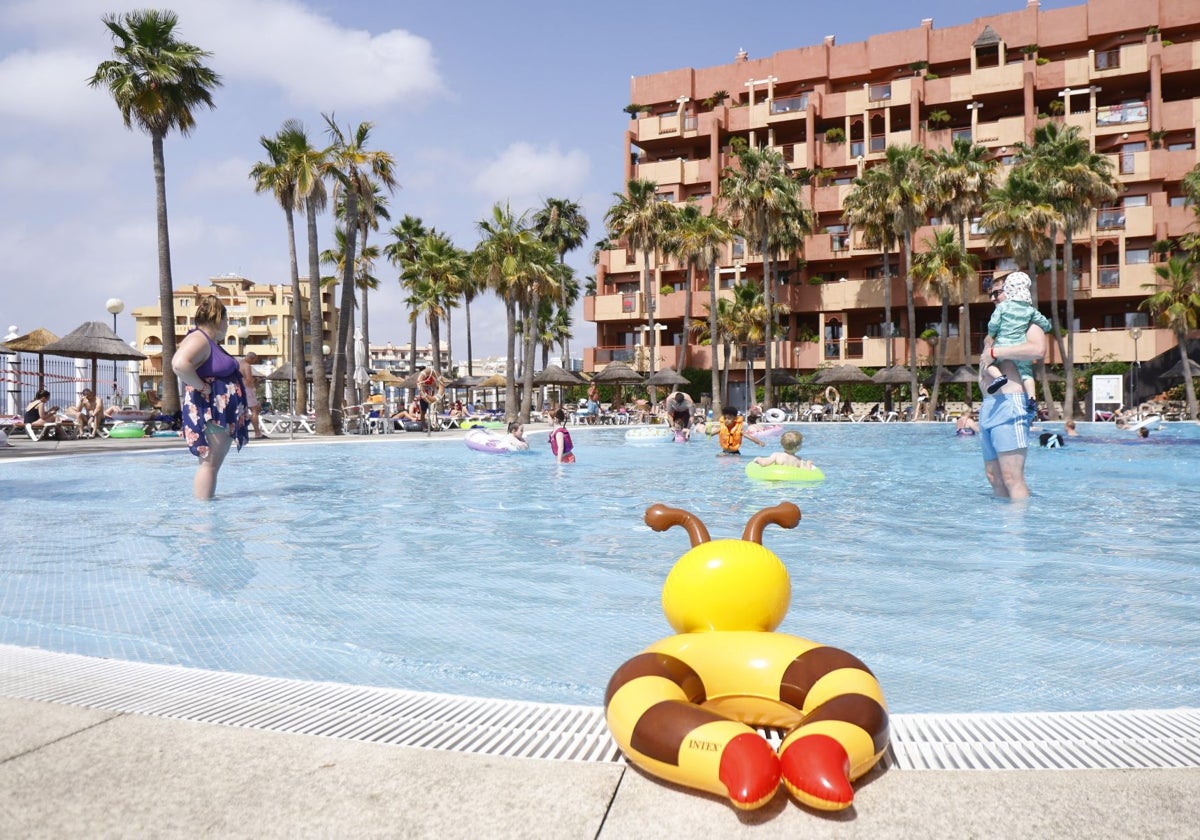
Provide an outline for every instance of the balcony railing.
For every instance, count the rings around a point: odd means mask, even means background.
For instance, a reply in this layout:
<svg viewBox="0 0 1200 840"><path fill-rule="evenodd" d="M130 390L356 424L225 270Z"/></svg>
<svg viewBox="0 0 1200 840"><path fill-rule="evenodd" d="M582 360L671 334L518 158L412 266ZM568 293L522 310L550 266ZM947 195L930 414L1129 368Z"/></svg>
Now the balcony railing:
<svg viewBox="0 0 1200 840"><path fill-rule="evenodd" d="M1106 106L1101 106L1096 109L1096 125L1100 127L1138 122L1146 122L1148 118L1147 103L1143 101L1134 101Z"/></svg>
<svg viewBox="0 0 1200 840"><path fill-rule="evenodd" d="M1105 209L1099 211L1097 217L1097 228L1103 230L1125 229L1125 214L1123 210L1119 209Z"/></svg>
<svg viewBox="0 0 1200 840"><path fill-rule="evenodd" d="M887 140L886 135L882 134L871 135L869 150L873 153L878 153L886 150Z"/></svg>
<svg viewBox="0 0 1200 840"><path fill-rule="evenodd" d="M1098 271L1098 282L1097 284L1099 288L1118 288L1120 285L1120 269L1117 267L1100 267Z"/></svg>
<svg viewBox="0 0 1200 840"><path fill-rule="evenodd" d="M890 100L892 92L891 83L876 85L869 86L869 101L873 102L886 100Z"/></svg>
<svg viewBox="0 0 1200 840"><path fill-rule="evenodd" d="M1101 70L1116 69L1121 66L1121 53L1119 48L1095 52L1095 70Z"/></svg>
<svg viewBox="0 0 1200 840"><path fill-rule="evenodd" d="M772 100L770 107L770 114L773 115L806 111L808 102L808 93L798 95L779 99Z"/></svg>

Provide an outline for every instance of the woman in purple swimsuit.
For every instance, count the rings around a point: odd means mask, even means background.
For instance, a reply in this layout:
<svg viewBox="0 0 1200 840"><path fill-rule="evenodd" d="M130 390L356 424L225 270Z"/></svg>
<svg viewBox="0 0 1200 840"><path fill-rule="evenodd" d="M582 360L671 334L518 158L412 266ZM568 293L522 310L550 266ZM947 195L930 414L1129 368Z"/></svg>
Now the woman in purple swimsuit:
<svg viewBox="0 0 1200 840"><path fill-rule="evenodd" d="M220 346L229 325L225 305L215 296L207 295L200 300L195 317L196 327L185 336L174 356L172 369L186 386L182 399L183 433L190 451L200 459L193 484L194 496L199 499L211 499L214 495L218 473L232 442L236 441L239 452L248 439L246 396L238 362Z"/></svg>

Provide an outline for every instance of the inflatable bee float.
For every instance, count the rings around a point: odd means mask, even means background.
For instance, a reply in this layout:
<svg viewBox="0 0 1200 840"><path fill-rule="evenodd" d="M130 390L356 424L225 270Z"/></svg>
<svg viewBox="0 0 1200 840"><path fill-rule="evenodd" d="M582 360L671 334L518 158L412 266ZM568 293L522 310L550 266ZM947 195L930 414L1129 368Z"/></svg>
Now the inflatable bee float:
<svg viewBox="0 0 1200 840"><path fill-rule="evenodd" d="M646 510L645 523L658 532L679 525L689 533L692 548L675 563L664 584L662 602L667 620L677 633L654 643L618 668L608 683L605 700L607 725L627 758L641 769L667 781L726 797L740 810L765 806L782 782L797 800L812 808L833 811L852 805L854 781L876 765L888 745L888 715L881 689L871 670L852 654L796 636L773 632L785 616L790 600L790 580L782 561L761 543L766 524L794 528L802 516L796 505L785 502L752 515L740 539L712 540L702 522L689 512L656 504ZM775 727L787 731L777 753L755 727Z"/></svg>

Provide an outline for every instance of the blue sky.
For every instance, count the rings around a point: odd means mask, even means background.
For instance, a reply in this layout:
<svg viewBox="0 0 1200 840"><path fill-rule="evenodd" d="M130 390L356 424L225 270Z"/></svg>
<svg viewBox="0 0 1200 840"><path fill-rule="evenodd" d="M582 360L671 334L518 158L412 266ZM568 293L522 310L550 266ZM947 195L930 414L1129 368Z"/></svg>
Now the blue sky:
<svg viewBox="0 0 1200 840"><path fill-rule="evenodd" d="M180 37L214 53L208 64L223 76L214 111L202 112L191 136L170 135L165 148L174 279L178 286L233 271L257 282L288 282L286 237L282 212L270 197L254 194L246 173L261 156L259 136L274 134L286 118L300 118L316 141L324 141L322 113L333 113L343 127L371 120L373 146L395 155L400 188L389 200L393 220L412 213L469 249L477 243L476 224L497 201L509 201L515 212L536 207L548 196L580 202L591 223L590 244L603 236L603 215L622 186L622 139L630 76L726 63L743 47L754 58L817 42L832 33L841 45L932 19L938 29L1025 7L1025 0L932 0L920 3L864 1L856 6L766 0L747 6L718 2L643 2L575 3L568 0L397 2L289 0L173 0ZM98 0L0 0L0 253L4 253L0 329L45 327L61 336L86 320L110 320L104 302L115 295L127 301L117 332L132 339L131 307L156 303L157 266L150 142L146 135L125 129L109 96L86 85L97 64L111 56L111 41L101 16L154 4ZM394 268L382 262L375 271L383 286L370 300L372 342L405 343L410 335ZM486 298L472 307L475 356L503 353L504 323L501 306ZM594 331L577 311L574 347L594 342ZM592 273L589 246L568 257L582 277ZM454 325L454 357L463 358L466 345L460 310ZM322 249L331 245L332 222L325 217L320 233ZM1077 5L1069 0L1043 0L1042 9Z"/></svg>

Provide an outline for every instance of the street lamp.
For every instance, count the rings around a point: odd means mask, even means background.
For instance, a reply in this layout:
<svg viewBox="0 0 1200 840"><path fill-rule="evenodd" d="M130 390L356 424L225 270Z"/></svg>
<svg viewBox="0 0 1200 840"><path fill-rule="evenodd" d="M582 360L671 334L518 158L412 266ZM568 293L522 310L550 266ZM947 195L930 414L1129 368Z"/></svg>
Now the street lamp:
<svg viewBox="0 0 1200 840"><path fill-rule="evenodd" d="M114 335L117 331L117 317L123 310L125 305L122 299L113 297L106 302L106 309L113 317L113 329ZM117 362L114 358L113 365L113 397L115 398L118 392L117 377Z"/></svg>
<svg viewBox="0 0 1200 840"><path fill-rule="evenodd" d="M1135 414L1140 420L1140 415L1137 410L1137 386L1138 372L1140 365L1138 354L1138 342L1142 334L1142 329L1136 326L1128 328L1128 332L1134 342L1135 348L1135 357L1134 364L1131 371L1130 406L1135 409Z"/></svg>
<svg viewBox="0 0 1200 840"><path fill-rule="evenodd" d="M250 331L248 325L242 324L237 328L236 333L239 340L239 356L244 354L244 345L249 335Z"/></svg>

